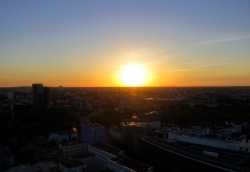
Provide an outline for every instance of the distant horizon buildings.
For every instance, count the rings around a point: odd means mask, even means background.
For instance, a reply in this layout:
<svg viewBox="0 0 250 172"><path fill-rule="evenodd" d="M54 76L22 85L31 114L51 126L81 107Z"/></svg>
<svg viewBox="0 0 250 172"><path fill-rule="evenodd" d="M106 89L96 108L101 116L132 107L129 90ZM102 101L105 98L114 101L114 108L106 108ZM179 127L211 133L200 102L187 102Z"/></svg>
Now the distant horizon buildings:
<svg viewBox="0 0 250 172"><path fill-rule="evenodd" d="M33 108L36 110L42 110L47 106L45 105L49 105L50 101L50 87L44 87L43 84L39 83L35 83L37 84L32 84L33 94Z"/></svg>

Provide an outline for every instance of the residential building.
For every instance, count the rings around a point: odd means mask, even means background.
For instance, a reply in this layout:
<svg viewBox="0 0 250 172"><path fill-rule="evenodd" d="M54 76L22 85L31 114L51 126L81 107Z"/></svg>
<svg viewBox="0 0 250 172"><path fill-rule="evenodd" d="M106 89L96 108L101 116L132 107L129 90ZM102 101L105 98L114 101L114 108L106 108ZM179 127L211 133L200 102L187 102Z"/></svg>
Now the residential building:
<svg viewBox="0 0 250 172"><path fill-rule="evenodd" d="M59 170L62 172L86 172L86 168L87 168L86 164L83 163L77 160L68 160L70 161L60 162L59 165Z"/></svg>
<svg viewBox="0 0 250 172"><path fill-rule="evenodd" d="M51 142L53 140L57 142L57 144L61 143L63 141L67 141L72 140L72 138L76 139L76 140L78 139L78 135L77 131L75 131L71 129L72 130L66 131L57 132L51 133L49 135L49 142Z"/></svg>
<svg viewBox="0 0 250 172"><path fill-rule="evenodd" d="M73 142L59 143L59 149L60 149L62 153L61 158L61 160L69 160L69 157L72 156L73 156L85 153L87 152L87 143L86 143L82 141L71 141Z"/></svg>
<svg viewBox="0 0 250 172"><path fill-rule="evenodd" d="M99 142L105 143L105 127L99 124L96 123L92 123L88 125L81 125L81 140L89 144L93 144Z"/></svg>
<svg viewBox="0 0 250 172"><path fill-rule="evenodd" d="M157 129L161 127L161 122L158 120L152 120L150 121L151 127L151 129Z"/></svg>

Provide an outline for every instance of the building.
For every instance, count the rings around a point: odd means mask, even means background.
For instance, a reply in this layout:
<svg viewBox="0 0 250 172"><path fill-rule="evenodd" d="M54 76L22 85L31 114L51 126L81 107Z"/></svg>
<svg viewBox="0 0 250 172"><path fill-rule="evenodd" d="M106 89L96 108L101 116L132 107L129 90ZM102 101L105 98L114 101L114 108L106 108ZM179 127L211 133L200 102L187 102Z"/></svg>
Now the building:
<svg viewBox="0 0 250 172"><path fill-rule="evenodd" d="M70 161L60 162L59 164L59 168L60 172L86 172L86 168L87 168L86 164L83 163L77 160L68 160Z"/></svg>
<svg viewBox="0 0 250 172"><path fill-rule="evenodd" d="M10 148L6 145L0 145L0 171L2 171L9 168L15 164L15 159L13 155L10 150Z"/></svg>
<svg viewBox="0 0 250 172"><path fill-rule="evenodd" d="M237 133L240 133L242 131L242 127L241 123L234 121L225 121L225 125L232 125L235 129Z"/></svg>
<svg viewBox="0 0 250 172"><path fill-rule="evenodd" d="M158 120L151 120L150 122L152 130L153 129L157 129L161 127L161 122Z"/></svg>
<svg viewBox="0 0 250 172"><path fill-rule="evenodd" d="M110 136L114 139L118 141L122 141L122 129L121 125L113 125L112 127L111 125L109 132L110 132Z"/></svg>
<svg viewBox="0 0 250 172"><path fill-rule="evenodd" d="M13 101L14 99L14 92L7 92L7 94L8 100Z"/></svg>
<svg viewBox="0 0 250 172"><path fill-rule="evenodd" d="M96 123L92 123L88 125L81 125L81 140L89 144L93 144L99 142L105 143L105 127L99 124Z"/></svg>
<svg viewBox="0 0 250 172"><path fill-rule="evenodd" d="M226 125L224 126L220 126L216 127L216 126L210 129L210 134L216 135L215 136L216 138L221 140L224 139L225 139L230 136L237 131L235 130L237 129L233 128L234 127L230 125Z"/></svg>
<svg viewBox="0 0 250 172"><path fill-rule="evenodd" d="M125 156L118 155L117 157L113 158L112 157L109 161L108 167L115 172L148 172L153 172L154 170L155 169L151 166L147 165L143 163L130 158Z"/></svg>
<svg viewBox="0 0 250 172"><path fill-rule="evenodd" d="M70 109L74 111L83 111L85 108L85 103L86 105L85 100L86 99L79 97L72 97L74 98L70 98L69 103Z"/></svg>
<svg viewBox="0 0 250 172"><path fill-rule="evenodd" d="M213 171L226 171L230 172L234 171L249 172L250 166L250 160L249 158L250 154L247 152L230 150L226 149L217 148L209 146L195 144L184 142L176 141L178 142L172 142L154 137L146 136L140 136L140 150L139 148L141 154L154 160L163 165L171 168L175 171L192 171L204 171L208 172Z"/></svg>
<svg viewBox="0 0 250 172"><path fill-rule="evenodd" d="M46 171L51 172L58 172L58 165L53 161L42 161L44 162L39 162L35 164L32 165L28 164L22 164L11 168L5 171L6 172L48 172Z"/></svg>
<svg viewBox="0 0 250 172"><path fill-rule="evenodd" d="M48 105L49 105L50 95L50 88L48 87L43 87L43 84L32 84L33 92L33 106L35 110L41 110L45 108L47 104Z"/></svg>
<svg viewBox="0 0 250 172"><path fill-rule="evenodd" d="M198 135L194 135L187 132L177 131L173 132L169 132L168 135L168 141L175 142L179 141L192 144L196 144L213 147L223 149L233 150L237 151L242 150L248 152L250 152L250 140L246 141L246 138L242 139L242 141L240 142L229 140L220 140L216 138L212 138L204 136Z"/></svg>
<svg viewBox="0 0 250 172"><path fill-rule="evenodd" d="M91 153L95 155L95 163L96 169L94 170L99 171L108 169L109 165L109 160L118 156L119 155L124 155L124 151L107 145L102 143L98 143L90 145L89 144L88 149L89 153Z"/></svg>
<svg viewBox="0 0 250 172"><path fill-rule="evenodd" d="M95 155L91 153L87 153L89 152L78 155L69 157L70 160L73 160L74 159L79 161L87 165L87 172L95 172Z"/></svg>
<svg viewBox="0 0 250 172"><path fill-rule="evenodd" d="M35 145L43 145L49 143L49 139L47 135L43 134L39 134L41 135L37 135L33 136L33 140Z"/></svg>
<svg viewBox="0 0 250 172"><path fill-rule="evenodd" d="M61 158L61 160L69 160L70 155L71 156L74 156L82 154L87 152L87 144L85 142L81 141L71 141L73 142L60 143L59 145L59 149L60 149L62 153Z"/></svg>
<svg viewBox="0 0 250 172"><path fill-rule="evenodd" d="M63 141L69 141L73 139L73 137L76 141L78 139L78 135L77 131L75 131L71 129L72 130L67 131L55 132L49 134L49 142L53 141L52 140L56 141L57 144L61 143Z"/></svg>
<svg viewBox="0 0 250 172"><path fill-rule="evenodd" d="M151 125L149 120L145 118L137 119L139 118L135 118L131 119L123 119L121 124L122 126L122 137L123 143L127 146L131 148L133 147L133 133L146 135L150 135L152 134Z"/></svg>
<svg viewBox="0 0 250 172"><path fill-rule="evenodd" d="M172 129L167 127L161 127L163 128L159 128L155 130L154 134L157 138L166 139L167 141L168 137L168 133L175 130Z"/></svg>

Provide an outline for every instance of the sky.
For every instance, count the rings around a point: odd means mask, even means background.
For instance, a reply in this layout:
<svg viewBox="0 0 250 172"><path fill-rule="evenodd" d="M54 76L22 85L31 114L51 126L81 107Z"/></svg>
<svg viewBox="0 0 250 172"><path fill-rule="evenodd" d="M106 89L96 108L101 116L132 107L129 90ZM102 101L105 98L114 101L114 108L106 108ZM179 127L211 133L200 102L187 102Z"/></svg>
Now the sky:
<svg viewBox="0 0 250 172"><path fill-rule="evenodd" d="M166 1L160 0L127 0L123 1L117 0L77 0L73 1L65 0L45 0L41 1L27 0L20 1L14 0L0 0L0 87L30 86L34 83L42 83L47 86L56 87L60 85L67 87L102 87L127 86L121 80L121 74L128 65L138 65L146 71L146 80L139 86L250 86L250 0L244 0L187 0L170 0Z"/></svg>

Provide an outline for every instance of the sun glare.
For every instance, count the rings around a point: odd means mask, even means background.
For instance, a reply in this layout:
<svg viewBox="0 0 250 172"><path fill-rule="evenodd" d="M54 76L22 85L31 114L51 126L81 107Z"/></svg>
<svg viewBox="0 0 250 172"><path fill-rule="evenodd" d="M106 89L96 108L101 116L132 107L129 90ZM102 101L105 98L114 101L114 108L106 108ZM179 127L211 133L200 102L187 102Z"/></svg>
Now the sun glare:
<svg viewBox="0 0 250 172"><path fill-rule="evenodd" d="M124 84L128 85L129 86L138 86L140 85L145 81L146 77L146 73L145 71L141 66L137 65L129 65L128 67L127 65L121 74L121 78Z"/></svg>

